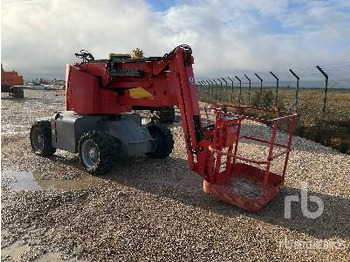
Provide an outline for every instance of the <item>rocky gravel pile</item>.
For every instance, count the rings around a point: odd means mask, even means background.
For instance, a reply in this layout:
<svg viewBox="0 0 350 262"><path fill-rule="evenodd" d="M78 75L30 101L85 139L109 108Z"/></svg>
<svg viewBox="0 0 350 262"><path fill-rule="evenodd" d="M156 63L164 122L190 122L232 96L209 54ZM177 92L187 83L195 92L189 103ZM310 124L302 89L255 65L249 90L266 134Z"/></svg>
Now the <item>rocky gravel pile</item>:
<svg viewBox="0 0 350 262"><path fill-rule="evenodd" d="M16 190L10 187L11 179L2 180L2 248L2 261L11 261L183 261L348 261L350 249L350 156L301 138L295 137L285 185L279 196L258 213L251 213L217 200L203 193L201 178L188 169L186 151L181 127L177 124L170 127L175 137L175 147L171 156L163 161L139 157L117 161L114 170L106 176L93 177L81 169L77 156L60 150L51 158L41 158L31 153L28 135L30 124L37 117L50 115L57 109L63 109L63 97L56 97L53 91L26 91L24 101L7 99L2 100L2 160L1 171L25 171L16 176L16 181L29 172L39 187L35 190ZM319 197L324 203L324 213L315 219L305 217L298 202L292 204L291 219L284 218L284 200L287 195L300 195L300 183L308 181L308 194ZM240 145L241 154L260 152L263 145L245 142ZM248 132L262 134L264 127L247 123L243 128ZM310 201L309 210L314 211L315 207ZM283 140L284 134L279 134L279 138Z"/></svg>

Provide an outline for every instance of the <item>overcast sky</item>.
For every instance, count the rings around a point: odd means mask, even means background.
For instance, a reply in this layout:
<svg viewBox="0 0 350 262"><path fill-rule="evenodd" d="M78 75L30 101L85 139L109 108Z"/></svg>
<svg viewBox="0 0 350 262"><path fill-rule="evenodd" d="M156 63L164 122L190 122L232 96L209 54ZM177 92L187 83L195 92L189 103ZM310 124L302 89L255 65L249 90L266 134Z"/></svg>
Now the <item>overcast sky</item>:
<svg viewBox="0 0 350 262"><path fill-rule="evenodd" d="M15 69L28 77L37 76L50 76L63 77L66 63L77 61L72 54L83 48L92 52L96 58L106 58L110 52L129 53L136 47L143 49L146 56L160 56L182 43L191 44L195 60L195 74L198 79L207 76L224 76L239 72L266 72L273 70L279 73L287 72L291 67L305 75L311 70L315 75L314 65L319 64L334 70L343 66L350 68L350 0L336 0L321 1L297 0L293 1L281 0L203 0L173 1L139 0L133 1L119 0L1 0L1 41L2 63L6 69Z"/></svg>

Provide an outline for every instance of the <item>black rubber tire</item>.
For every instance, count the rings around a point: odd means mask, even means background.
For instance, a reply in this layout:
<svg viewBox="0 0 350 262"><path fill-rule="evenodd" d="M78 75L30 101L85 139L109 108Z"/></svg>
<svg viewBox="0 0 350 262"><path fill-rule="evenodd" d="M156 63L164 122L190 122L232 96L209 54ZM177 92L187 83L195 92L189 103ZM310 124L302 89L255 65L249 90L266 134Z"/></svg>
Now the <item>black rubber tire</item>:
<svg viewBox="0 0 350 262"><path fill-rule="evenodd" d="M172 123L174 122L176 117L175 114L175 109L172 105L171 107L164 108L160 108L158 111L160 112L159 117L159 122L162 123Z"/></svg>
<svg viewBox="0 0 350 262"><path fill-rule="evenodd" d="M88 172L95 175L102 175L107 173L113 168L116 157L116 153L115 144L116 142L113 137L101 131L91 131L86 133L80 138L78 146L79 154L79 158L81 163ZM84 162L82 148L83 148L83 144L87 142L87 141L91 141L97 146L99 155L98 159L96 164L92 166L89 166Z"/></svg>
<svg viewBox="0 0 350 262"><path fill-rule="evenodd" d="M22 89L13 89L15 90L10 90L12 91L8 94L11 96L15 98L24 98L24 90Z"/></svg>
<svg viewBox="0 0 350 262"><path fill-rule="evenodd" d="M173 136L170 130L165 126L161 124L155 124L148 126L149 131L151 135L155 140L154 145L154 151L152 152L147 153L146 155L152 158L161 159L168 157L172 151L174 146L174 141Z"/></svg>
<svg viewBox="0 0 350 262"><path fill-rule="evenodd" d="M40 156L48 157L53 155L56 151L56 148L52 147L51 122L47 121L39 121L32 125L30 133L30 138L32 149L34 153ZM36 141L36 140L41 133L42 135L43 142ZM42 143L42 145L40 146L35 144L37 143Z"/></svg>
<svg viewBox="0 0 350 262"><path fill-rule="evenodd" d="M24 91L22 88L21 90L17 90L15 93L14 97L17 98L24 98Z"/></svg>

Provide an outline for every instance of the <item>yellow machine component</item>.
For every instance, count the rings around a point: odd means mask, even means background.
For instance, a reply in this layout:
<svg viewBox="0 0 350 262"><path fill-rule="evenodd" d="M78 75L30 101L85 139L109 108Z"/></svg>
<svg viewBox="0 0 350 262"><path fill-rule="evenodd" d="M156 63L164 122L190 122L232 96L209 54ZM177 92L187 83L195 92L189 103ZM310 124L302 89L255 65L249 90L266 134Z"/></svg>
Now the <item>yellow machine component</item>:
<svg viewBox="0 0 350 262"><path fill-rule="evenodd" d="M130 90L130 97L135 98L152 98L153 96L152 94L143 88L139 87L135 88L134 88Z"/></svg>

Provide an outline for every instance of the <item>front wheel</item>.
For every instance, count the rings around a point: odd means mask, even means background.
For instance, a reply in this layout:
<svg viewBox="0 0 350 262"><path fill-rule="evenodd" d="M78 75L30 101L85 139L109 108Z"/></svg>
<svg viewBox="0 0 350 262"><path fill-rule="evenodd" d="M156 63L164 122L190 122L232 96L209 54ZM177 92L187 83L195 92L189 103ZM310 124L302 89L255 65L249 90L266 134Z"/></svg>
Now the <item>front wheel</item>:
<svg viewBox="0 0 350 262"><path fill-rule="evenodd" d="M151 152L147 153L147 156L160 159L168 157L171 152L172 152L174 145L173 135L172 134L170 130L165 126L161 124L154 124L148 127L148 128L151 135L154 139L154 150Z"/></svg>
<svg viewBox="0 0 350 262"><path fill-rule="evenodd" d="M113 167L115 159L115 153L116 153L114 148L115 142L111 136L103 132L94 131L90 131L82 136L79 142L79 155L80 161L83 165L87 171L95 175L102 175L110 171Z"/></svg>

